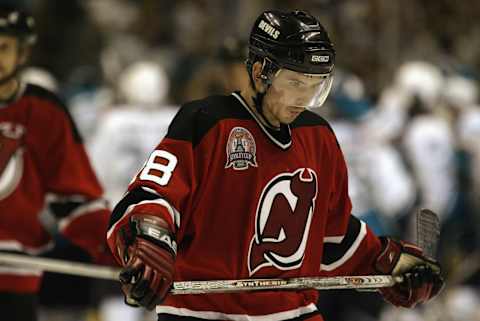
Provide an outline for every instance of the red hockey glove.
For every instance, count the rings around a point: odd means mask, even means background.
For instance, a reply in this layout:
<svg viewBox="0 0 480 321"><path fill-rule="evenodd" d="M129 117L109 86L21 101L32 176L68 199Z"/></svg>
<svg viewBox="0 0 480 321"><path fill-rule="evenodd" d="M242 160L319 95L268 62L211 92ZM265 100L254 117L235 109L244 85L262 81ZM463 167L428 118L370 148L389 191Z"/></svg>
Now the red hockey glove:
<svg viewBox="0 0 480 321"><path fill-rule="evenodd" d="M142 214L136 214L131 217L131 222L130 231L123 231L117 238L117 249L122 258L125 266L120 274L120 280L125 297L126 303L133 306L143 306L150 310L162 302L169 290L173 281L174 269L174 264L176 253L176 243L167 222L160 218L154 216ZM130 232L130 236L125 235Z"/></svg>
<svg viewBox="0 0 480 321"><path fill-rule="evenodd" d="M375 267L380 273L403 277L403 282L399 283L392 287L379 289L385 300L396 306L409 307L413 307L419 303L424 303L438 294L443 287L444 283L441 273L440 265L436 262L426 258L423 254L422 250L414 245L403 241L399 242L385 237L381 237L382 245L382 251L376 260Z"/></svg>

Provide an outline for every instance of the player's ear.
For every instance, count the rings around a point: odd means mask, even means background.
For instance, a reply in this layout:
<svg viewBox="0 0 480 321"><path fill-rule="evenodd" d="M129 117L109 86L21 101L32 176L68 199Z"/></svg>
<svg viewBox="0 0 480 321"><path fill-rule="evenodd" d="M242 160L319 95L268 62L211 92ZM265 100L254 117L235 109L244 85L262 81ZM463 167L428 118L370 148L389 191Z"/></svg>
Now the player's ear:
<svg viewBox="0 0 480 321"><path fill-rule="evenodd" d="M261 62L258 61L253 64L252 69L252 76L255 86L256 91L262 93L266 92L266 87L264 81L261 77L262 75L262 71L263 67Z"/></svg>

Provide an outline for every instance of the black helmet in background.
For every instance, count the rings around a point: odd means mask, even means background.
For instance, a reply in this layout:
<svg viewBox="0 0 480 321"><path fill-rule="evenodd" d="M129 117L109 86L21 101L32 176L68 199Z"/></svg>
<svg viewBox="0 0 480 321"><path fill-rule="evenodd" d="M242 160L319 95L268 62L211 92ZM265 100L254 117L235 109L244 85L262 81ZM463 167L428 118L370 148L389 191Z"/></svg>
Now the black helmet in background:
<svg viewBox="0 0 480 321"><path fill-rule="evenodd" d="M9 71L2 72L2 76L0 79L0 86L10 81L18 76L20 71L25 65L29 55L30 55L30 49L36 41L36 36L34 28L34 18L29 14L22 10L18 7L1 4L0 7L0 36L8 36L16 38L18 43L17 50L17 60L13 69Z"/></svg>
<svg viewBox="0 0 480 321"><path fill-rule="evenodd" d="M35 23L34 18L27 12L15 7L3 5L0 5L0 34L5 34L17 37L20 41L22 45L32 45L36 42Z"/></svg>

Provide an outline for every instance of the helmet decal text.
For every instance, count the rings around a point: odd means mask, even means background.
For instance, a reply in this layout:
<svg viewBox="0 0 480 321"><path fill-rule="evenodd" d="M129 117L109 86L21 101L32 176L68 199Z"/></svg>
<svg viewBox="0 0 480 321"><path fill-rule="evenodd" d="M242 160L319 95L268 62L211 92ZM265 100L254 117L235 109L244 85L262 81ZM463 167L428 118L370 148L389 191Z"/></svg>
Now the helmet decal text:
<svg viewBox="0 0 480 321"><path fill-rule="evenodd" d="M263 20L261 20L258 25L258 27L264 31L274 39L277 39L280 34L280 31L275 28L271 25Z"/></svg>

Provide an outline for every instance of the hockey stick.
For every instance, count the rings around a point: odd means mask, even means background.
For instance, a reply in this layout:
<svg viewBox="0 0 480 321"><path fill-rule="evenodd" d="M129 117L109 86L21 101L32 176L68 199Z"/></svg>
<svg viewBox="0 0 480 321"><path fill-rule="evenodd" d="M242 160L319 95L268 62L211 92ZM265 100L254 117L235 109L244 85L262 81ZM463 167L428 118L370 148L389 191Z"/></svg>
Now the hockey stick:
<svg viewBox="0 0 480 321"><path fill-rule="evenodd" d="M386 275L372 275L366 276L326 277L308 277L285 279L252 279L230 280L194 281L174 282L171 294L186 294L241 291L252 290L295 289L313 288L322 290L333 289L372 289L391 286L402 279L395 280L393 277ZM117 268L62 260L6 253L0 253L0 264L15 267L20 267L79 276L112 280L117 280L121 270Z"/></svg>
<svg viewBox="0 0 480 321"><path fill-rule="evenodd" d="M435 259L437 251L437 247L440 235L440 222L438 216L432 211L427 209L423 209L417 212L416 221L416 244L422 249L425 256L430 259Z"/></svg>
<svg viewBox="0 0 480 321"><path fill-rule="evenodd" d="M261 290L276 290L280 289L285 290L315 289L320 290L347 289L376 289L384 287L392 287L396 282L401 282L402 278L395 278L389 275L368 275L366 276L351 276L329 277L304 277L285 279L254 279L232 280L200 281L196 281L174 282L171 293L176 294L222 293L231 292Z"/></svg>
<svg viewBox="0 0 480 321"><path fill-rule="evenodd" d="M390 287L397 283L403 281L401 277L393 277L389 275L370 275L364 276L318 277L303 277L287 279L253 279L231 280L187 281L173 283L171 294L185 294L218 293L260 290L294 290L311 288L320 290L339 289L376 289L384 287ZM120 269L116 268L60 260L26 256L16 254L0 253L0 263L12 266L20 266L52 272L114 280L118 280ZM437 216L429 210L421 210L417 216L417 244L429 249L436 249L439 233L439 225ZM430 252L426 255L435 254Z"/></svg>
<svg viewBox="0 0 480 321"><path fill-rule="evenodd" d="M39 270L49 272L59 273L72 275L111 280L119 280L120 269L112 267L90 264L64 260L46 258L42 257L29 256L20 254L15 254L0 252L0 266L5 265L13 268L18 267L26 268L34 270Z"/></svg>

